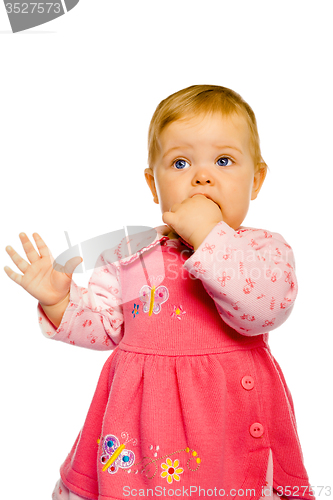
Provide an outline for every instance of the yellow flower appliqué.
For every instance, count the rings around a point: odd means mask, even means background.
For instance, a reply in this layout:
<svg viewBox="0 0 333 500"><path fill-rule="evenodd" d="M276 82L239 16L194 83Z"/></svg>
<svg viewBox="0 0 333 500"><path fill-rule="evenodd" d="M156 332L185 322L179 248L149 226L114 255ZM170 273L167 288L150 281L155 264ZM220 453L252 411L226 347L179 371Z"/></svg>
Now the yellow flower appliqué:
<svg viewBox="0 0 333 500"><path fill-rule="evenodd" d="M179 467L179 460L175 460L173 463L170 458L166 458L166 463L162 463L161 466L164 470L161 474L162 479L163 478L167 477L167 482L172 485L173 480L178 481L180 481L180 477L179 475L183 473L184 469Z"/></svg>
<svg viewBox="0 0 333 500"><path fill-rule="evenodd" d="M178 319L179 320L181 320L181 317L187 313L185 312L181 304L180 306L173 305L173 309L174 308L171 314L171 317L174 317Z"/></svg>

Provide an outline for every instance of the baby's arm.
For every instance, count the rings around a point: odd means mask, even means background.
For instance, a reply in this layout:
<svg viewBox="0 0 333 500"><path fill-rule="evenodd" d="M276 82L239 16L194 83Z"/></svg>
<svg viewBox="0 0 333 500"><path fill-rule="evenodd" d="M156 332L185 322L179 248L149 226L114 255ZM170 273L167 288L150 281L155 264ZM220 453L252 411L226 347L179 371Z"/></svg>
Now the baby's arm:
<svg viewBox="0 0 333 500"><path fill-rule="evenodd" d="M230 326L240 333L249 336L261 334L278 327L287 319L291 312L297 293L297 283L294 269L295 265L292 251L281 235L263 230L251 229L245 229L236 231L229 227L225 222L221 221L215 226L197 249L184 265L189 272L201 280L208 293L214 300L218 311L222 319Z"/></svg>
<svg viewBox="0 0 333 500"><path fill-rule="evenodd" d="M117 268L111 262L110 250L106 250L99 257L87 288L80 287L72 281L70 291L70 295L63 304L59 304L59 309L58 313L61 319L60 324L58 318L54 321L51 316L55 312L50 308L45 308L38 304L38 310L39 322L43 333L46 337L83 347L99 350L106 350L113 349L121 340L123 333L122 329L123 319L121 304L121 294ZM64 311L60 310L65 307Z"/></svg>
<svg viewBox="0 0 333 500"><path fill-rule="evenodd" d="M46 315L53 325L57 327L58 328L61 322L63 316L65 312L70 301L70 292L68 292L68 293L64 299L63 299L58 303L54 305L49 306L39 303L39 304Z"/></svg>
<svg viewBox="0 0 333 500"><path fill-rule="evenodd" d="M97 261L94 272L87 289L77 286L72 280L73 271L82 260L79 256L68 260L64 266L56 263L49 249L43 240L36 232L33 235L38 251L34 247L25 233L20 233L20 238L27 260L23 259L12 247L7 246L6 251L22 274L17 273L7 266L4 269L9 278L20 286L39 301L38 307L39 319L43 332L47 337L73 344L103 350L113 348L121 340L123 318L121 308L120 288L117 277L117 271L114 265L114 249L108 250L102 253Z"/></svg>

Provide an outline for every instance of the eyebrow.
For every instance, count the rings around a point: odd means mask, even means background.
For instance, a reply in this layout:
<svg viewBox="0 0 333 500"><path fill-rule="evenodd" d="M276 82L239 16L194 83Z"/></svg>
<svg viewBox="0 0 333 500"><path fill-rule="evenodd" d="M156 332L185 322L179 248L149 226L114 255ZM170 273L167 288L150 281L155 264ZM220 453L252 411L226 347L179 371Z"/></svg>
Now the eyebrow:
<svg viewBox="0 0 333 500"><path fill-rule="evenodd" d="M173 151L175 150L184 149L192 149L191 146L178 146L170 148L165 154L164 154L162 158L166 157L169 154ZM238 152L242 155L243 155L243 152L241 150L234 146L229 146L225 145L223 146L213 146L216 147L214 148L219 150L226 149L236 150Z"/></svg>

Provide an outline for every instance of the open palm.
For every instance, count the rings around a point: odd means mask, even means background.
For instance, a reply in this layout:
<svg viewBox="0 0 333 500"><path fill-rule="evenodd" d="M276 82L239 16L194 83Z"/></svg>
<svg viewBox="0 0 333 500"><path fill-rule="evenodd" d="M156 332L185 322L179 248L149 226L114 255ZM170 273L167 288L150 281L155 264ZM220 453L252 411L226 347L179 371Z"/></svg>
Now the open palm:
<svg viewBox="0 0 333 500"><path fill-rule="evenodd" d="M28 260L30 264L24 259L10 246L6 247L7 252L17 267L24 275L17 273L7 266L4 269L7 275L34 297L43 305L47 306L56 304L66 296L69 290L74 270L83 260L81 257L75 257L66 262L65 266L61 266L55 262L50 251L41 237L36 232L33 235L39 254L25 233L20 233L19 237Z"/></svg>

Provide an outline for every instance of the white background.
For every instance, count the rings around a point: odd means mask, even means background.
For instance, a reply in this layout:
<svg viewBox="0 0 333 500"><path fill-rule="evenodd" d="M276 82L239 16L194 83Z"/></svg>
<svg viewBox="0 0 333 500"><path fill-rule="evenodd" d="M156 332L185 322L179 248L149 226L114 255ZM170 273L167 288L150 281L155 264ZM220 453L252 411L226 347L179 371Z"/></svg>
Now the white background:
<svg viewBox="0 0 333 500"><path fill-rule="evenodd" d="M48 500L59 474L58 470L84 421L101 368L110 352L100 353L46 340L40 332L37 320L36 300L8 278L3 270L4 264L15 268L4 248L9 244L22 254L18 234L40 232L55 257L68 248L64 231L68 231L72 245L127 225L157 226L162 223L159 207L154 204L143 175L147 160L146 139L150 119L158 103L173 92L190 85L205 83L222 85L236 90L249 102L257 116L263 156L270 169L259 197L254 201L243 225L280 232L295 251L299 293L293 313L286 323L270 335L271 348L282 368L294 399L299 435L311 484L333 486L332 439L332 229L332 10L330 1L184 1L139 1L82 0L71 12L47 24L25 32L12 34L4 6L0 5L0 42L1 64L0 96L1 222L1 410L2 499ZM74 279L79 285L86 285L91 271Z"/></svg>

